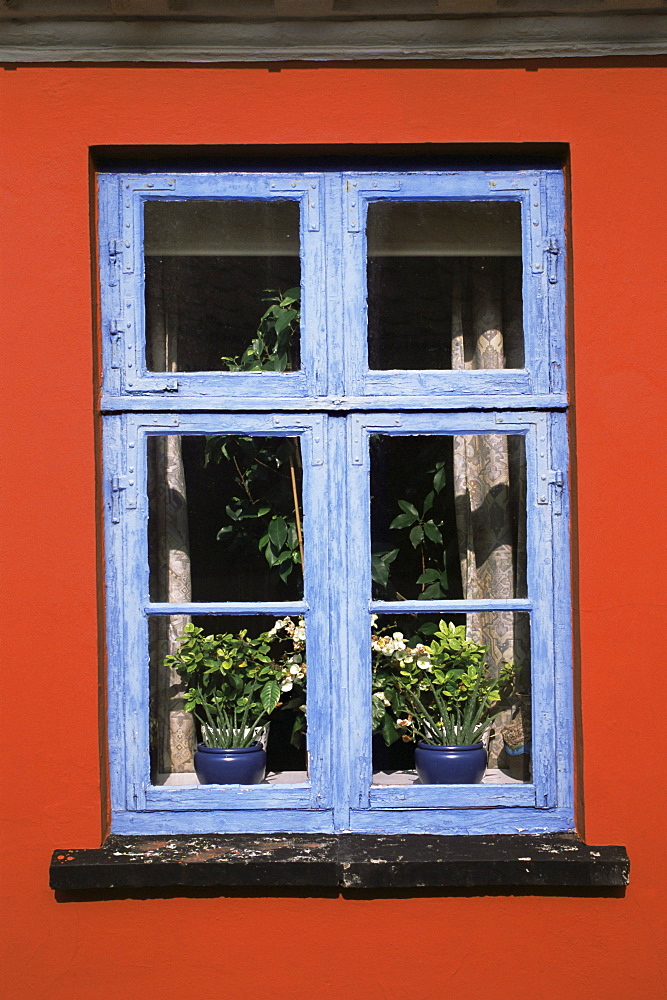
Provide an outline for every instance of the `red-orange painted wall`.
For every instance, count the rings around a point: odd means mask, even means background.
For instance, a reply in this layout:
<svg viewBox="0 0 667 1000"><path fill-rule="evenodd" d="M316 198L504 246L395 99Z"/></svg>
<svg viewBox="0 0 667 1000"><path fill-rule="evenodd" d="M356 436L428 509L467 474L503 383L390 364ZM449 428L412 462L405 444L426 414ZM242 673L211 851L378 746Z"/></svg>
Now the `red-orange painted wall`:
<svg viewBox="0 0 667 1000"><path fill-rule="evenodd" d="M9 1000L146 1000L166 996L266 997L270 1000L387 1000L407 996L441 998L504 995L531 1000L654 1000L665 997L660 936L665 885L663 720L665 711L664 434L666 295L664 72L657 68L565 64L539 67L354 66L287 68L21 68L0 73L0 225L3 571L0 610L3 638L2 727L5 810L2 854L6 949L4 996ZM99 845L101 834L94 405L89 152L90 145L286 143L568 143L571 150L573 391L576 419L576 613L579 629L582 754L580 829L590 844L626 844L632 862L631 884L624 899L519 895L354 899L223 896L57 901L48 887L48 861L54 847Z"/></svg>

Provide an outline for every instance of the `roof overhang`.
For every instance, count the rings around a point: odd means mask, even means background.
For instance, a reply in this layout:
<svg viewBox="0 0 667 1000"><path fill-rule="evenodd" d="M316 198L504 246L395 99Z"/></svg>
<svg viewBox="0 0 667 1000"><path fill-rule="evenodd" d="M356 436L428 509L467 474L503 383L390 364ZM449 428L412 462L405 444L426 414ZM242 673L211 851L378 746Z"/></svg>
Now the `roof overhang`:
<svg viewBox="0 0 667 1000"><path fill-rule="evenodd" d="M479 14L474 16L422 15L340 17L329 14L313 16L185 18L178 16L126 17L115 15L94 18L25 16L0 2L0 63L197 63L392 60L499 60L661 56L667 53L667 13L652 9L579 13Z"/></svg>

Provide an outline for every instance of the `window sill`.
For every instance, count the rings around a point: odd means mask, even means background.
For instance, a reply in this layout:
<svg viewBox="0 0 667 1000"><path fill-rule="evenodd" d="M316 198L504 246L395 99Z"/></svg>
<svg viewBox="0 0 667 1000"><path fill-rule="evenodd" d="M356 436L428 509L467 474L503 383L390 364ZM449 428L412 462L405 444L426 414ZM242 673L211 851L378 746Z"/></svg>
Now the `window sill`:
<svg viewBox="0 0 667 1000"><path fill-rule="evenodd" d="M374 771L372 785L377 786L413 785L420 784L416 770L388 770L386 771ZM160 773L157 777L156 786L181 787L198 787L200 783L196 775L191 771L181 773ZM308 784L308 773L304 771L280 771L268 773L262 784L278 785L283 784ZM487 768L481 783L495 785L505 784L509 785L526 784L523 780L512 777L507 770L502 770L498 768Z"/></svg>
<svg viewBox="0 0 667 1000"><path fill-rule="evenodd" d="M269 835L222 834L216 835L160 837L109 837L100 849L56 850L52 857L49 883L54 890L144 889L161 887L312 888L347 890L527 888L537 891L554 887L605 890L627 886L629 875L629 860L624 846L590 847L572 835L439 836L417 835L400 836L299 834Z"/></svg>

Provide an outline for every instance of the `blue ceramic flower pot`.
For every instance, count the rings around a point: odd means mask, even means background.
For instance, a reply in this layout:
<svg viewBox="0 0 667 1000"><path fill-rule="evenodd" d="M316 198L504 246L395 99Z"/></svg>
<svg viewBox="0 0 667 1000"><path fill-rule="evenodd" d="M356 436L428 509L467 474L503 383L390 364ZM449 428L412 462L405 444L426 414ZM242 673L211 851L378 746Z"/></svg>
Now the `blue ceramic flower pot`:
<svg viewBox="0 0 667 1000"><path fill-rule="evenodd" d="M249 747L229 749L208 748L200 742L194 756L195 771L201 784L258 784L264 779L266 767L266 752L260 743L256 742Z"/></svg>
<svg viewBox="0 0 667 1000"><path fill-rule="evenodd" d="M415 752L415 766L422 784L476 784L481 782L487 765L487 753L482 743L453 747L428 744L422 741L418 743Z"/></svg>

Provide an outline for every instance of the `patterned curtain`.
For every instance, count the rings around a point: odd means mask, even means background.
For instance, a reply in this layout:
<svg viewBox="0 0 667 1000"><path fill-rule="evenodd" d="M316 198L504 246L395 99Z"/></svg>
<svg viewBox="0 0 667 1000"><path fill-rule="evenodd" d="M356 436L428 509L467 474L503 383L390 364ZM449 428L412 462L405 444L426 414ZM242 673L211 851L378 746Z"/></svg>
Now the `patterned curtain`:
<svg viewBox="0 0 667 1000"><path fill-rule="evenodd" d="M171 602L189 602L191 598L191 582L186 489L180 436L164 435L152 439L149 451L149 548L151 563L150 570L153 589L159 600ZM163 667L164 655L174 652L178 645L176 640L190 620L188 615L175 615L168 618L151 616L151 660L152 744L153 766L159 773L193 772L193 755L195 747L195 733L192 715L184 710L180 679L176 671ZM151 327L149 332L153 370L177 371L177 324L171 321L164 288L163 294L154 296L150 307Z"/></svg>
<svg viewBox="0 0 667 1000"><path fill-rule="evenodd" d="M522 505L525 510L525 489L524 454L518 439L499 434L471 434L454 436L454 472L455 502L463 592L464 599L503 599L525 595L525 521L519 514ZM452 301L452 369L500 369L521 365L520 293L513 298L507 291L513 284L502 279L507 264L503 258L471 258L460 262L454 281ZM528 672L529 639L525 617L508 612L476 612L467 615L467 637L488 646L488 664L496 676L503 662L522 663L524 675ZM496 766L501 744L499 735L489 747L489 766ZM513 714L511 709L499 719L499 724L509 721Z"/></svg>

